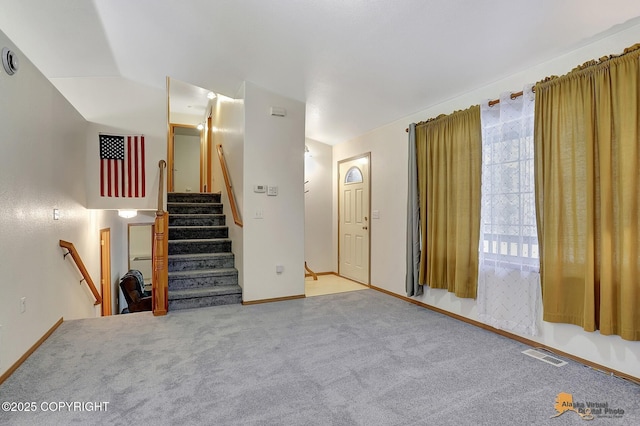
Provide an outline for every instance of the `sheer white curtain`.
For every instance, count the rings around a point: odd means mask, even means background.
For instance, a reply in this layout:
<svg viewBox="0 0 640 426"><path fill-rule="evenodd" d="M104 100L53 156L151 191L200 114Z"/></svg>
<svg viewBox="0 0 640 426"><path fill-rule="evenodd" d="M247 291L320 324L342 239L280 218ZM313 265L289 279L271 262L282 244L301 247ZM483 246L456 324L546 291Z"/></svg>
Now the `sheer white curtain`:
<svg viewBox="0 0 640 426"><path fill-rule="evenodd" d="M478 293L477 298L480 321L497 328L532 335L537 335L537 321L541 304L538 247L535 212L534 173L533 154L534 103L535 96L530 85L523 89L523 95L512 99L510 92L500 95L500 103L490 106L484 101L481 108L482 136L482 159L481 219Z"/></svg>

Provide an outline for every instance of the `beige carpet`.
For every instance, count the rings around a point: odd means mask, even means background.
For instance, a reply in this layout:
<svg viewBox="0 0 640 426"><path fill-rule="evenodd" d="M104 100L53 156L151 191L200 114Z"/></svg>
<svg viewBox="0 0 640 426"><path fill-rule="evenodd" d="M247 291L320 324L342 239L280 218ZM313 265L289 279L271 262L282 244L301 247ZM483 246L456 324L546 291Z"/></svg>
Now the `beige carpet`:
<svg viewBox="0 0 640 426"><path fill-rule="evenodd" d="M316 281L311 277L305 277L305 295L308 297L354 291L368 289L369 287L339 276L332 274L330 275L318 275L318 280Z"/></svg>

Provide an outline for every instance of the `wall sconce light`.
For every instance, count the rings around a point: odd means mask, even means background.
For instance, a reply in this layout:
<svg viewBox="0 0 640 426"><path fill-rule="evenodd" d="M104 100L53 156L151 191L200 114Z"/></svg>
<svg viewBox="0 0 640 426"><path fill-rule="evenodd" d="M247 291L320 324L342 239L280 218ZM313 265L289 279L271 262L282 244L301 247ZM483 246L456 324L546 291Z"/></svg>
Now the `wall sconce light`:
<svg viewBox="0 0 640 426"><path fill-rule="evenodd" d="M137 210L118 210L118 215L123 218L129 219L134 217L137 216Z"/></svg>
<svg viewBox="0 0 640 426"><path fill-rule="evenodd" d="M197 127L196 125L197 130L202 131L204 128L204 124L202 123L198 123Z"/></svg>
<svg viewBox="0 0 640 426"><path fill-rule="evenodd" d="M208 99L213 100L215 97L216 99L216 94L214 92L210 91L209 93L208 91L207 97Z"/></svg>

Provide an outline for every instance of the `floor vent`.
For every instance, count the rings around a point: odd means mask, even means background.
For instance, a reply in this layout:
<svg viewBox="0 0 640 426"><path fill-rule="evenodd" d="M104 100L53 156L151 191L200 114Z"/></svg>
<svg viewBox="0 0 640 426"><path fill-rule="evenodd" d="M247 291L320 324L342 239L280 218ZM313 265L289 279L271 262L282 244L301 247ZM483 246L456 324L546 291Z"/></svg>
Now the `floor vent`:
<svg viewBox="0 0 640 426"><path fill-rule="evenodd" d="M529 356L540 360L555 366L559 367L563 366L567 364L567 362L542 352L535 349L527 349L529 350L522 351L522 353Z"/></svg>

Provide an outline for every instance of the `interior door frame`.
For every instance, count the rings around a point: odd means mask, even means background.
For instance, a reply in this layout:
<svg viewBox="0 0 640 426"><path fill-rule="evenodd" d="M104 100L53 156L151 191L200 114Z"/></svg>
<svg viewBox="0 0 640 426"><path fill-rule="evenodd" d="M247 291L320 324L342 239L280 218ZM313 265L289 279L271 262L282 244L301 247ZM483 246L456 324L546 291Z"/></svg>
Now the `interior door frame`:
<svg viewBox="0 0 640 426"><path fill-rule="evenodd" d="M200 158L199 160L200 174L199 192L211 192L211 185L206 184L212 174L211 167L211 161L206 158L211 156L208 147L208 142L205 137L204 130L199 130L200 136ZM169 123L169 133L167 151L167 192L174 192L174 172L175 150L175 143L174 141L176 128L182 128L197 129L196 125L179 124Z"/></svg>
<svg viewBox="0 0 640 426"><path fill-rule="evenodd" d="M102 300L101 311L101 316L109 316L113 315L112 308L113 303L112 298L111 265L111 249L110 228L105 228L99 230L100 234L100 276Z"/></svg>
<svg viewBox="0 0 640 426"><path fill-rule="evenodd" d="M365 186L368 193L369 202L367 215L371 219L371 178L372 174L371 159L371 152L367 152L337 161L337 213L337 256L338 275L342 277L340 268L340 245L341 231L340 226L341 202L340 183L341 185L340 169L340 165L345 162L366 158L368 167L368 182ZM372 231L371 221L370 219L368 227L369 236L367 249L368 263L367 278L366 283L360 283L371 287L371 249ZM347 277L343 277L343 278L350 279Z"/></svg>

